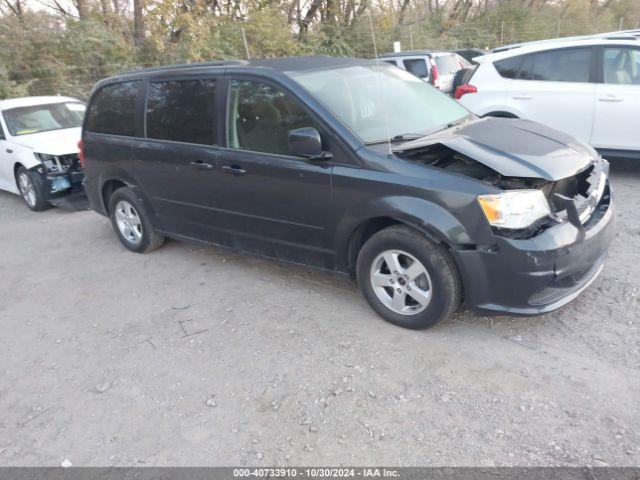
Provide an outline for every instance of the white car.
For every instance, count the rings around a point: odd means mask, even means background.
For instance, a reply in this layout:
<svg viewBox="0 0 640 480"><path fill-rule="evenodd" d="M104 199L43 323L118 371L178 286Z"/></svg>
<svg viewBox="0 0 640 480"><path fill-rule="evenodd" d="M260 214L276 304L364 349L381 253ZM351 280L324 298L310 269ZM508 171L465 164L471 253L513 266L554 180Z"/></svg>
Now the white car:
<svg viewBox="0 0 640 480"><path fill-rule="evenodd" d="M617 40L593 38L587 39L549 41L525 44L503 52L486 55L475 59L479 64L471 75L466 75L464 84L457 87L455 97L475 114L482 116L516 117L535 121L570 134L576 138L590 144L605 156L613 157L640 158L640 130L638 119L640 108L640 41L631 39Z"/></svg>
<svg viewBox="0 0 640 480"><path fill-rule="evenodd" d="M413 50L394 53L387 53L380 56L380 60L391 64L408 71L419 78L429 83L439 90L453 96L454 88L454 79L457 72L463 68L470 66L464 58L453 52L445 51Z"/></svg>
<svg viewBox="0 0 640 480"><path fill-rule="evenodd" d="M56 96L43 96L0 100L0 189L21 195L30 209L40 211L82 191L83 170L78 155L78 145L81 135L81 127L86 105L78 99Z"/></svg>

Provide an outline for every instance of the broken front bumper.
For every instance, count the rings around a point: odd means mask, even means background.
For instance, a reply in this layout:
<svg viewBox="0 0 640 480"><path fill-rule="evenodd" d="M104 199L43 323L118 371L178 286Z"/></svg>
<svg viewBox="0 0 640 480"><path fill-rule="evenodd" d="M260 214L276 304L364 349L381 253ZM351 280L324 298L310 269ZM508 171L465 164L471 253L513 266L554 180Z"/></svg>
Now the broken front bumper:
<svg viewBox="0 0 640 480"><path fill-rule="evenodd" d="M483 249L454 251L463 282L465 305L484 314L533 315L549 312L566 304L575 298L595 280L603 268L608 247L614 235L611 198L608 185L606 194L587 223L583 225L578 222L566 222L556 225L529 239L512 239L496 236L496 245Z"/></svg>
<svg viewBox="0 0 640 480"><path fill-rule="evenodd" d="M39 172L43 180L44 190L46 192L48 202L55 206L65 209L78 211L89 209L88 202L83 186L84 172L79 169L70 170L63 172L47 172L41 168Z"/></svg>

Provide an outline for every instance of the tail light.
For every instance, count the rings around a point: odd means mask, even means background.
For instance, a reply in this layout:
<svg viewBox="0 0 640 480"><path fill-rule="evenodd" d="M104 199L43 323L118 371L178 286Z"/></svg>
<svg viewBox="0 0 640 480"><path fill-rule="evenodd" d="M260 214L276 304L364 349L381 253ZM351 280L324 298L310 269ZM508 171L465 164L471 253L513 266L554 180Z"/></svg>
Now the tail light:
<svg viewBox="0 0 640 480"><path fill-rule="evenodd" d="M432 58L430 58L431 70L431 76L430 78L431 82L429 82L438 88L439 88L436 84L439 75L438 73L438 69L435 60Z"/></svg>
<svg viewBox="0 0 640 480"><path fill-rule="evenodd" d="M77 144L78 150L79 148L78 154L78 158L83 169L85 166L84 148L84 144L82 139Z"/></svg>
<svg viewBox="0 0 640 480"><path fill-rule="evenodd" d="M455 90L454 97L455 99L459 99L466 94L473 93L477 93L477 87L474 86L469 84L459 85Z"/></svg>

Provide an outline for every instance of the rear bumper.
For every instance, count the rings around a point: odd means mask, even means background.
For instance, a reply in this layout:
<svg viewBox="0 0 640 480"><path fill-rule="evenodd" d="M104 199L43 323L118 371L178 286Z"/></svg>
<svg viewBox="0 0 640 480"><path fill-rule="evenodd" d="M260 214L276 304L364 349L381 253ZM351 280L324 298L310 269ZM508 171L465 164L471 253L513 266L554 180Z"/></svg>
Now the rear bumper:
<svg viewBox="0 0 640 480"><path fill-rule="evenodd" d="M463 282L465 299L465 306L482 314L520 315L524 316L543 314L561 307L574 299L595 280L603 268L608 247L614 235L612 207L609 194L584 227L567 222L555 226L530 239L510 239L496 236L497 242L492 248L454 251Z"/></svg>

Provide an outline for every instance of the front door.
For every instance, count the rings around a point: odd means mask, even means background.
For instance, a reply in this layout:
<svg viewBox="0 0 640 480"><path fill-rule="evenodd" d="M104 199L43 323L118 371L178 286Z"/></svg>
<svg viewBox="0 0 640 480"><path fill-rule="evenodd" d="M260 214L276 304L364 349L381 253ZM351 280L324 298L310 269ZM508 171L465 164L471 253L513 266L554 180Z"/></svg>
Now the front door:
<svg viewBox="0 0 640 480"><path fill-rule="evenodd" d="M229 82L227 125L227 148L220 152L220 168L225 178L224 194L220 198L219 208L225 215L224 225L235 234L237 247L249 250L257 250L269 255L322 266L331 267L333 248L331 234L335 221L331 206L331 162L326 160L313 160L292 156L288 148L288 135L291 130L304 127L316 127L321 134L325 148L329 148L328 136L298 100L278 86L257 80L235 78Z"/></svg>
<svg viewBox="0 0 640 480"><path fill-rule="evenodd" d="M620 46L603 48L603 82L597 85L596 93L595 120L591 144L596 148L620 150L631 150L640 151L640 129L638 121L640 109L640 48Z"/></svg>

